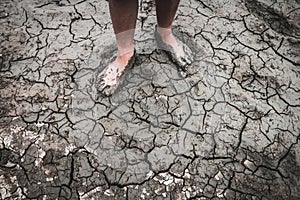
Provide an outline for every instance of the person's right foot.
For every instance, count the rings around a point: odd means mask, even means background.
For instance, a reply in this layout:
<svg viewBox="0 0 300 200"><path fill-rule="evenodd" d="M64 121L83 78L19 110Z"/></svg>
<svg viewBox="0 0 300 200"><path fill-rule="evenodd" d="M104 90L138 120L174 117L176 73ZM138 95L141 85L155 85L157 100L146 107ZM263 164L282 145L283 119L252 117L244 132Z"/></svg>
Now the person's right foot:
<svg viewBox="0 0 300 200"><path fill-rule="evenodd" d="M99 85L98 86L98 90L107 96L111 95L116 88L119 82L121 77L125 72L126 69L132 67L134 63L134 59L135 55L134 56L134 51L122 55L118 55L116 59L111 63L102 71L98 77L98 81Z"/></svg>

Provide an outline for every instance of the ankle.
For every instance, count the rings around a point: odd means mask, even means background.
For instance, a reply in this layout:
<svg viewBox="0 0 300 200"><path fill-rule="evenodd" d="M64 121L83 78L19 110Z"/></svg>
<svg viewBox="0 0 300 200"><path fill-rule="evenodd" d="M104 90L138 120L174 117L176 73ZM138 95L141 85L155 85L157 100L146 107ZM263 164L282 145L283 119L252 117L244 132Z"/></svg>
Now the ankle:
<svg viewBox="0 0 300 200"><path fill-rule="evenodd" d="M130 51L120 53L120 51L118 54L118 58L125 60L126 60L130 59L133 55L134 54L134 50L130 50Z"/></svg>
<svg viewBox="0 0 300 200"><path fill-rule="evenodd" d="M115 65L116 63L118 67L119 66L123 67L128 64L129 60L131 59L134 54L134 50L132 51L131 51L121 54L119 53L115 61Z"/></svg>
<svg viewBox="0 0 300 200"><path fill-rule="evenodd" d="M134 47L132 44L132 46L124 48L122 47L118 47L118 56L123 57L121 56L126 56L124 57L128 56L133 55L134 51Z"/></svg>
<svg viewBox="0 0 300 200"><path fill-rule="evenodd" d="M170 26L170 28L164 28L157 26L157 31L161 36L163 38L170 36L172 34L172 30Z"/></svg>

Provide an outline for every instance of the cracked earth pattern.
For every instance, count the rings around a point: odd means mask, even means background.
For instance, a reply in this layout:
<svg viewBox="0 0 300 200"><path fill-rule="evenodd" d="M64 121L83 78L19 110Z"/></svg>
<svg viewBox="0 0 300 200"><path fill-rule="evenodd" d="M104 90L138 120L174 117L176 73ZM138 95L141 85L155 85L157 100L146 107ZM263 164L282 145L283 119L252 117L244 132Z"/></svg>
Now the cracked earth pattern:
<svg viewBox="0 0 300 200"><path fill-rule="evenodd" d="M116 54L115 43L108 10L108 2L100 0L0 0L0 7L0 159L0 199L187 199L300 199L300 175L300 111L300 4L299 0L182 0L176 17L174 30L195 52L195 62L190 66L188 78L182 78L163 52L156 50L154 38L155 6L151 0L141 0L135 39L138 58L133 69L127 75L113 96L105 99L98 94L95 85L97 75Z"/></svg>

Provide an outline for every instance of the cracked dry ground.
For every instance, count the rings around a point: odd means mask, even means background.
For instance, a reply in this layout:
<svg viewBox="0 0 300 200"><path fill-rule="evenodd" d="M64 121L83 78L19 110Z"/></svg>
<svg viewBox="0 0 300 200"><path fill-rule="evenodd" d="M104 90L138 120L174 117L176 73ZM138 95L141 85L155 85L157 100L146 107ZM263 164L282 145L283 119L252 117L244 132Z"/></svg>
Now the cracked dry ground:
<svg viewBox="0 0 300 200"><path fill-rule="evenodd" d="M0 88L0 199L209 199L300 199L300 146L299 142L300 126L300 87L299 74L300 4L298 0L232 0L202 0L182 0L177 14L175 31L195 51L195 62L190 66L188 78L181 78L173 64L167 59L166 55L156 50L153 35L155 23L155 9L152 1L141 1L136 34L136 48L139 55L134 68L129 72L116 93L110 98L99 97L95 87L96 76L116 53L108 9L107 0L0 0L0 7L0 68L1 83Z"/></svg>

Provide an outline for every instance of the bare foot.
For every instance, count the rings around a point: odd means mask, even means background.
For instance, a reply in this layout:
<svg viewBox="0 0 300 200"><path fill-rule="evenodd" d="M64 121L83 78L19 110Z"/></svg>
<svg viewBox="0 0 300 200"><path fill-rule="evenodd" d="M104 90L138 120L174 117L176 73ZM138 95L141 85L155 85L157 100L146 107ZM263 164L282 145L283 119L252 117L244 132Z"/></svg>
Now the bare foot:
<svg viewBox="0 0 300 200"><path fill-rule="evenodd" d="M157 33L156 37L159 47L166 51L173 61L174 62L176 63L180 70L184 72L187 71L187 66L191 64L193 62L193 58L191 49L185 44L183 44L180 40L175 37L171 29L157 27Z"/></svg>
<svg viewBox="0 0 300 200"><path fill-rule="evenodd" d="M182 42L177 40L173 33L171 29L169 29L157 27L157 30L160 35L162 40L165 44L169 45L173 48L175 52L178 57L184 57L185 55L185 51L184 53Z"/></svg>
<svg viewBox="0 0 300 200"><path fill-rule="evenodd" d="M133 62L134 56L134 51L131 51L127 53L122 55L118 55L116 59L105 68L100 74L98 78L99 86L98 90L102 92L106 95L110 95L117 86L121 77L124 73L125 69L132 66L134 61Z"/></svg>

